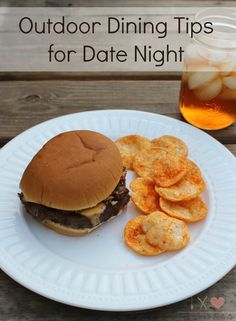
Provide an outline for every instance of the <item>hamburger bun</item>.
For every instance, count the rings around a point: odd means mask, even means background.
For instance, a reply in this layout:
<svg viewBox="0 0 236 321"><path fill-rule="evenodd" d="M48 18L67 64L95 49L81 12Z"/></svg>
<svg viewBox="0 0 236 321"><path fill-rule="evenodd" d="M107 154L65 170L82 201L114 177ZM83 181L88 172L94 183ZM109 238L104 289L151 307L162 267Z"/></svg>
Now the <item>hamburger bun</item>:
<svg viewBox="0 0 236 321"><path fill-rule="evenodd" d="M102 134L93 131L85 130L79 130L61 133L47 142L33 158L25 170L20 183L20 187L24 195L24 199L28 202L40 204L45 206L62 210L71 211L86 209L95 206L109 196L115 188L119 181L122 174L123 168L122 160L119 151L114 142ZM52 222L45 222L45 225L50 225L52 226ZM58 224L53 223L57 227Z"/></svg>
<svg viewBox="0 0 236 321"><path fill-rule="evenodd" d="M101 224L98 225L91 228L85 228L77 229L65 226L54 222L50 220L45 220L41 222L50 229L60 234L62 234L68 236L72 236L76 237L85 235L89 233L101 225Z"/></svg>
<svg viewBox="0 0 236 321"><path fill-rule="evenodd" d="M99 227L103 224L106 222L102 222L99 224L90 228L80 228L82 229L76 228L72 228L67 226L61 225L63 224L56 223L51 220L45 219L47 220L42 221L41 223L47 227L55 232L68 236L77 237L86 235ZM121 212L120 212L115 216L113 216L106 221L107 222L113 220L113 219L121 214Z"/></svg>

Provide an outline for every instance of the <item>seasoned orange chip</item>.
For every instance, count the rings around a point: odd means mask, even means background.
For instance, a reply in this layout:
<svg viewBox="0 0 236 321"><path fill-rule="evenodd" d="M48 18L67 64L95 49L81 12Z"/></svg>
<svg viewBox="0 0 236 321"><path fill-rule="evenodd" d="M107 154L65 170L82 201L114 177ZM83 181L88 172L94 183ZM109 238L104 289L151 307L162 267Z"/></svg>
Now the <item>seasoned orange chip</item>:
<svg viewBox="0 0 236 321"><path fill-rule="evenodd" d="M137 178L132 181L130 185L130 187L132 192L131 194L131 198L136 206L140 210L146 214L148 214L157 210L160 210L159 201L159 197L155 190L155 184L151 178L145 177L143 178Z"/></svg>
<svg viewBox="0 0 236 321"><path fill-rule="evenodd" d="M192 199L196 197L201 193L202 193L205 188L205 183L201 175L201 174L200 170L196 164L189 160L188 161L188 167L186 175L179 181L175 184L169 187L160 187L156 186L155 189L158 194L163 198L174 202L177 201L188 200Z"/></svg>
<svg viewBox="0 0 236 321"><path fill-rule="evenodd" d="M149 139L145 137L137 135L128 135L130 136L125 136L118 139L115 142L120 152L123 162L124 166L129 169L132 169L133 160L136 154L143 149L149 147L151 143Z"/></svg>
<svg viewBox="0 0 236 321"><path fill-rule="evenodd" d="M184 177L187 172L188 164L186 158L177 156L173 154L168 154L162 157L161 157L154 162L153 167L153 173L152 177L156 183L158 185L162 187L168 187L176 183Z"/></svg>
<svg viewBox="0 0 236 321"><path fill-rule="evenodd" d="M171 222L168 218L166 214L165 214L161 211L156 211L147 216L142 222L141 225L143 230L146 234L146 238L148 242L149 243L153 245L157 245L161 248L165 248L166 239L166 235L170 226Z"/></svg>
<svg viewBox="0 0 236 321"><path fill-rule="evenodd" d="M175 218L171 217L164 213L159 211L156 211L146 217L142 220L141 225L143 230L146 234L146 239L151 245L160 247L163 251L169 250L167 251L177 250L182 248L186 246L190 239L189 232L188 228L186 223L182 221Z"/></svg>
<svg viewBox="0 0 236 321"><path fill-rule="evenodd" d="M186 158L188 155L188 148L184 142L180 139L176 137L167 135L165 135L158 138L153 139L151 142L153 146L159 147L165 149L166 149L177 156L184 157Z"/></svg>
<svg viewBox="0 0 236 321"><path fill-rule="evenodd" d="M183 248L186 247L189 242L190 238L189 230L187 224L184 222L175 218L171 218L172 220L170 227L166 236L166 240L165 245L162 249L167 249L171 251L178 250Z"/></svg>
<svg viewBox="0 0 236 321"><path fill-rule="evenodd" d="M140 215L131 220L126 224L124 232L124 239L127 245L134 251L139 254L147 256L152 256L157 255L163 252L158 246L154 246L150 244L147 242L145 234L141 226L141 224L145 216L144 215Z"/></svg>
<svg viewBox="0 0 236 321"><path fill-rule="evenodd" d="M206 217L207 213L207 207L203 200L199 197L196 197L196 198L189 200L186 201L172 202L162 198L160 198L160 205L163 211L169 215L176 218L180 219L186 222L195 222L201 220Z"/></svg>
<svg viewBox="0 0 236 321"><path fill-rule="evenodd" d="M133 168L134 170L139 176L144 177L152 177L154 169L154 163L159 159L164 156L168 155L168 151L157 147L152 146L143 150L136 154L135 159L134 157Z"/></svg>

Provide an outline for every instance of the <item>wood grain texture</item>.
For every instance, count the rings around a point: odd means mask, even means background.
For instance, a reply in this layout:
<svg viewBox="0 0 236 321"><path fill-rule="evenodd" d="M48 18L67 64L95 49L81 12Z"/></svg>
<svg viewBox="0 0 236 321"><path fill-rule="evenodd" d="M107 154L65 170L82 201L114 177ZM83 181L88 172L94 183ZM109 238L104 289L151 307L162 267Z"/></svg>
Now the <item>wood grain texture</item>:
<svg viewBox="0 0 236 321"><path fill-rule="evenodd" d="M62 73L58 74L38 73L9 73L5 74L0 73L0 93L1 97L0 112L0 147L26 129L45 120L58 116L75 112L98 109L117 108L126 108L146 111L163 114L176 118L181 119L178 109L179 74L171 75L152 73L104 73L98 74L90 73ZM190 299L165 307L147 311L124 313L118 313L94 311L67 306L50 300L36 294L24 288L8 277L4 272L0 271L0 321L73 321L77 320L84 321L94 320L99 321L124 321L128 320L141 321L191 321L236 320L236 267L231 272L213 286ZM130 6L208 6L213 5L234 6L236 1L187 1L129 0L27 0L1 0L0 6ZM223 130L210 133L222 142L226 143L226 147L236 156L236 125ZM225 298L225 305L219 310L214 309L210 304L210 300L213 296ZM205 306L202 306L201 301L205 301Z"/></svg>
<svg viewBox="0 0 236 321"><path fill-rule="evenodd" d="M178 101L180 81L102 81L78 81L55 80L51 81L4 81L0 82L0 93L1 97L0 112L0 145L2 145L23 131L43 121L59 116L72 113L90 110L103 109L132 109L164 114L182 120L178 107ZM223 143L236 143L236 126L234 125L224 130L209 132L209 133Z"/></svg>
<svg viewBox="0 0 236 321"><path fill-rule="evenodd" d="M0 140L2 144L27 128L44 120L68 113L100 108L129 108L139 110L143 110L165 114L172 117L180 118L178 111L178 97L180 81L120 81L78 81L52 80L50 81L4 81L0 82L1 103L0 108ZM128 320L141 321L186 321L193 321L236 320L236 309L235 305L236 295L236 267L231 272L213 286L189 299L164 307L147 311L123 313L102 312L83 309L67 306L42 297L24 288L8 277L4 272L0 271L0 321L49 321L53 320L62 321L88 321L92 320L103 321L124 321ZM229 142L226 146L236 157L235 125L225 130L213 133L222 141ZM219 311L212 307L209 300L214 297L224 297L225 304ZM203 307L201 301L205 301L205 305Z"/></svg>
<svg viewBox="0 0 236 321"><path fill-rule="evenodd" d="M0 5L3 6L33 6L37 7L42 6L87 6L100 6L106 7L104 6L115 7L125 7L150 6L148 7L157 6L235 6L235 0L227 1L229 0L207 0L209 1L201 0L185 0L187 1L179 0L168 0L170 1L162 0L102 0L24 0L24 2L21 0L1 0Z"/></svg>
<svg viewBox="0 0 236 321"><path fill-rule="evenodd" d="M151 80L180 80L182 73L180 72L145 72L139 71L141 72L0 72L0 81L15 80L27 80L27 81L31 80L35 81L36 80L84 80L82 81L91 80Z"/></svg>
<svg viewBox="0 0 236 321"><path fill-rule="evenodd" d="M25 0L23 4L21 0L0 0L0 6L44 6L53 7L60 6L69 7L73 6L100 7L136 7L143 6L145 15L145 8L159 6L171 6L179 9L182 6L188 7L215 6L235 6L235 0L228 1L224 0L211 0L207 1L201 0L189 0L185 1L179 0L172 0L168 1L160 0L145 0L147 1L139 0ZM167 73L151 71L149 72L102 72L98 73L94 72L85 72L62 72L58 73L50 72L52 73L44 72L4 72L0 72L0 80L33 80L64 79L85 80L89 79L98 80L122 80L126 79L133 80L163 80L167 79L178 80L181 76L181 72L173 72ZM6 23L11 21L11 14L9 14L9 19L6 19ZM77 66L77 70L81 70L81 66ZM144 69L148 66L144 63L143 67ZM120 40L116 41L118 45ZM193 8L189 10L195 10Z"/></svg>
<svg viewBox="0 0 236 321"><path fill-rule="evenodd" d="M0 321L50 321L54 320L59 321L89 321L93 320L100 321L154 321L208 321L219 320L221 321L236 320L236 308L235 304L236 296L236 290L235 286L236 280L236 267L230 272L224 278L208 289L198 294L192 298L164 307L146 311L132 312L105 312L95 311L77 308L61 304L45 298L34 293L22 287L11 279L0 270ZM224 306L219 310L212 307L210 303L210 297L224 297L225 301ZM201 301L205 301L205 306L202 306Z"/></svg>
<svg viewBox="0 0 236 321"><path fill-rule="evenodd" d="M69 72L73 72L72 76L77 77L76 70L81 78L87 72L90 77L117 77L123 75L123 79L134 73L138 77L149 74L150 78L163 76L163 71L170 70L172 74L180 76L182 68L181 55L175 56L167 54L170 48L178 51L186 46L189 40L186 30L178 34L177 24L173 18L173 11L169 9L151 8L126 8L122 14L119 8L91 8L75 9L52 8L18 9L5 9L1 24L1 39L2 47L0 53L0 69L9 73L3 73L2 78L13 77L15 71L20 71L19 75L25 79L31 75L31 77L48 76L55 75L66 78L71 77ZM65 37L53 31L52 26L43 31L44 35L33 33L28 33L27 37L18 29L19 22L24 15L30 16L37 29L43 27L49 17L53 22L61 22L64 16L66 26L69 21L74 21L79 25L85 21L91 25L95 21L101 25L95 29L95 36L91 30L85 36L79 29L75 34L71 34L65 30ZM47 63L49 58L48 52L50 43L49 41L53 42L55 53L62 49L66 52L69 48L75 50L70 62L60 60L61 64L56 61L55 57L49 60L53 63ZM121 15L125 17L125 23L135 21L139 28L129 28L123 32L121 28L122 23L118 24L118 32L112 35L108 35L117 24L108 23L109 17ZM199 8L193 7L184 8L174 7L174 15L185 15L192 20ZM163 20L167 22L165 33L165 42L158 41L160 32L157 23ZM125 58L122 63L116 58L121 49L125 49ZM145 19L159 30L146 29L143 25ZM94 51L91 52L91 48L85 46L93 44ZM138 22L139 17L143 14L142 22ZM88 58L92 60L89 64L85 62ZM106 55L100 51L105 49ZM156 51L161 50L162 56ZM34 71L42 71L36 73L32 75ZM43 18L46 13L48 18ZM166 41L171 48L166 46ZM112 47L113 53L109 53ZM53 75L47 71L54 72ZM115 74L110 72L115 70Z"/></svg>
<svg viewBox="0 0 236 321"><path fill-rule="evenodd" d="M232 154L236 157L236 143L234 144L226 144L225 146L230 150Z"/></svg>

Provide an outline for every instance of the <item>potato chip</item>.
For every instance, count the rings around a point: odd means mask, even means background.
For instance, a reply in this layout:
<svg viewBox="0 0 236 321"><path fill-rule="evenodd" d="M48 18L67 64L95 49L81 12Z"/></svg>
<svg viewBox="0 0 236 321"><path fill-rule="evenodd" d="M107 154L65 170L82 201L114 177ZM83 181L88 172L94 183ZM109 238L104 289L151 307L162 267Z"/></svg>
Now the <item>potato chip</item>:
<svg viewBox="0 0 236 321"><path fill-rule="evenodd" d="M160 198L160 205L162 210L166 213L171 216L182 220L186 222L195 222L201 220L206 217L207 213L207 207L203 200L199 197L193 198L195 199L184 201L176 202L172 202L162 198Z"/></svg>
<svg viewBox="0 0 236 321"><path fill-rule="evenodd" d="M168 155L168 151L157 147L152 146L143 150L136 154L135 159L134 157L133 168L134 170L139 176L144 177L152 177L154 169L154 165L155 161L156 161L162 157Z"/></svg>
<svg viewBox="0 0 236 321"><path fill-rule="evenodd" d="M154 181L150 178L146 177L142 178L137 178L132 181L130 185L131 191L132 191L131 196L131 198L136 206L140 210L146 214L148 214L157 210L160 210L159 201L159 197L155 190L155 185Z"/></svg>
<svg viewBox="0 0 236 321"><path fill-rule="evenodd" d="M201 175L201 174L200 170L196 164L189 160L188 161L188 167L186 175L178 182L175 184L169 187L161 187L155 186L155 189L158 194L163 198L174 202L177 201L189 200L194 198L198 196L205 188L205 183Z"/></svg>
<svg viewBox="0 0 236 321"><path fill-rule="evenodd" d="M170 251L178 250L184 248L189 243L190 237L189 230L187 224L181 220L179 220L175 218L171 218L172 220L170 227L166 236L166 240L165 245L161 248L164 250L166 249Z"/></svg>
<svg viewBox="0 0 236 321"><path fill-rule="evenodd" d="M136 154L143 149L149 147L151 143L149 139L145 137L137 135L128 135L130 136L125 136L118 139L115 142L120 152L123 162L124 166L129 169L132 169L133 160Z"/></svg>
<svg viewBox="0 0 236 321"><path fill-rule="evenodd" d="M168 187L176 183L184 177L187 172L188 164L186 158L177 156L173 154L168 154L162 157L161 157L154 162L153 167L153 173L152 177L156 183L158 185L162 187Z"/></svg>
<svg viewBox="0 0 236 321"><path fill-rule="evenodd" d="M146 217L141 221L141 225L143 230L146 234L146 238L147 242L154 246L158 246L160 248L164 251L178 250L186 246L190 239L188 227L186 223L182 221L175 218L171 217L164 213L159 211L156 211Z"/></svg>
<svg viewBox="0 0 236 321"><path fill-rule="evenodd" d="M157 245L161 248L163 248L165 244L165 241L166 235L171 224L171 220L168 219L167 215L160 211L156 211L147 216L141 223L142 228L146 235L148 243Z"/></svg>
<svg viewBox="0 0 236 321"><path fill-rule="evenodd" d="M187 158L188 154L188 148L184 142L180 139L176 137L167 135L165 135L158 138L153 139L151 142L152 145L156 147L159 147L165 149L179 157L183 157Z"/></svg>
<svg viewBox="0 0 236 321"><path fill-rule="evenodd" d="M141 223L143 220L145 216L144 215L140 215L129 221L128 222L125 227L124 234L124 239L127 245L134 251L139 254L147 256L152 256L157 255L163 252L158 246L153 246L147 242L145 234L143 230L142 231Z"/></svg>

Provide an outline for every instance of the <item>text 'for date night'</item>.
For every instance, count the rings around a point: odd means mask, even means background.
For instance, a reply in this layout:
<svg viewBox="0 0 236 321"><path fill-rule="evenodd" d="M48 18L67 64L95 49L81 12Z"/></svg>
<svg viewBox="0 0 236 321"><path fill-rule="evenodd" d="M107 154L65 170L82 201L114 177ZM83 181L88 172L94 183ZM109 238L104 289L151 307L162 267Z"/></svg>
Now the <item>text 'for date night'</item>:
<svg viewBox="0 0 236 321"><path fill-rule="evenodd" d="M88 45L84 45L81 50L66 50L60 49L56 50L54 44L50 44L48 51L48 56L49 62L70 62L78 56L82 59L83 62L89 62L114 63L123 63L129 61L129 53L125 50L116 50L112 45L109 49L103 50L98 50L92 46ZM135 45L132 52L132 57L130 58L132 62L154 62L156 67L161 66L166 62L182 62L183 56L184 51L182 47L177 50L171 48L168 43L163 50L158 49L154 50L152 46L148 45L141 46Z"/></svg>

